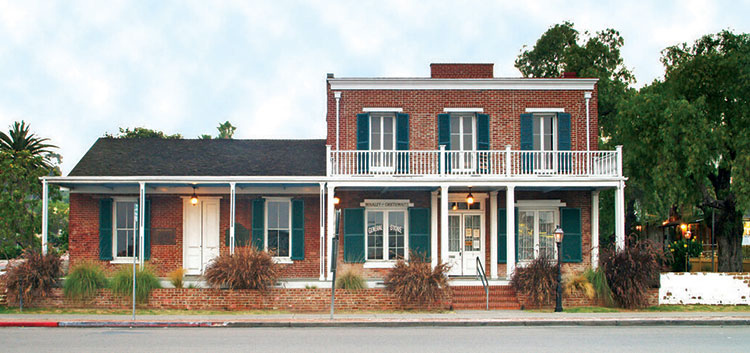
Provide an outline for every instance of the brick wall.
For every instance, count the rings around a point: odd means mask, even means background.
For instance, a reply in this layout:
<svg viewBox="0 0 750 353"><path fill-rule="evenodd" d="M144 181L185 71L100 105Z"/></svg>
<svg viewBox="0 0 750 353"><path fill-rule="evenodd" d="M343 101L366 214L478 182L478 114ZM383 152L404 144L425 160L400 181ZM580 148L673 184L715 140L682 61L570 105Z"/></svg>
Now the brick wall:
<svg viewBox="0 0 750 353"><path fill-rule="evenodd" d="M474 63L470 64L462 63L434 63L430 65L431 71L431 78L444 78L448 79L471 78L493 78L494 74L493 64L478 64Z"/></svg>

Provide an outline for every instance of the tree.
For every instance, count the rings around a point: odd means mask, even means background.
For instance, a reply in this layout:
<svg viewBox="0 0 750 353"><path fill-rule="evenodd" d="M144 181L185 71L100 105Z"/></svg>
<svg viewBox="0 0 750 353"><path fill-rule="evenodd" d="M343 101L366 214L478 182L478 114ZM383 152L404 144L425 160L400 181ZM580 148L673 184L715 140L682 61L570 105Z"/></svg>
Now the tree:
<svg viewBox="0 0 750 353"><path fill-rule="evenodd" d="M750 97L750 36L723 31L716 34L704 36L691 45L683 44L666 48L662 53L662 61L665 67L665 77L640 90L638 94L619 104L618 123L622 139L639 142L630 144L624 161L629 167L631 180L645 190L656 191L643 194L642 202L646 210L673 204L699 206L707 217L716 212L716 232L719 254L719 271L742 271L741 240L742 230L742 212L750 206Z"/></svg>
<svg viewBox="0 0 750 353"><path fill-rule="evenodd" d="M225 121L227 122L221 124L216 128L219 132L218 139L232 139L234 133L236 129L229 121Z"/></svg>
<svg viewBox="0 0 750 353"><path fill-rule="evenodd" d="M111 138L127 139L144 138L150 138L173 139L181 139L183 138L181 134L176 134L168 135L161 131L149 129L144 127L136 127L131 130L130 128L125 128L119 127L119 133L116 135L105 133L104 137Z"/></svg>
<svg viewBox="0 0 750 353"><path fill-rule="evenodd" d="M26 150L32 156L43 156L37 161L41 167L49 167L52 163L47 155L52 154L50 148L58 147L47 143L48 138L40 138L30 132L30 124L28 125L23 121L14 123L8 133L0 132L0 150L9 152L14 155Z"/></svg>

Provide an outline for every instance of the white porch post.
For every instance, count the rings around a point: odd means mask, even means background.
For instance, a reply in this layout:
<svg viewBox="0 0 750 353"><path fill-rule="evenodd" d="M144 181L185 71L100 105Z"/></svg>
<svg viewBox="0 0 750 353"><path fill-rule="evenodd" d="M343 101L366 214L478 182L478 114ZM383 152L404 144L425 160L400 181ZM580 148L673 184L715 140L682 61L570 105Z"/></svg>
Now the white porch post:
<svg viewBox="0 0 750 353"><path fill-rule="evenodd" d="M598 267L599 251L599 190L592 191L591 216L591 266L594 270Z"/></svg>
<svg viewBox="0 0 750 353"><path fill-rule="evenodd" d="M236 202L236 182L230 182L230 215L229 230L229 234L230 254L234 254L235 246L235 224Z"/></svg>
<svg viewBox="0 0 750 353"><path fill-rule="evenodd" d="M139 264L142 269L144 263L145 239L145 182L139 182L139 210L138 214L139 218L138 222L139 226Z"/></svg>
<svg viewBox="0 0 750 353"><path fill-rule="evenodd" d="M443 184L440 188L441 197L440 202L440 227L441 259L442 263L448 263L448 235L449 231L448 222L448 186Z"/></svg>
<svg viewBox="0 0 750 353"><path fill-rule="evenodd" d="M43 187L42 194L42 223L41 227L42 237L42 254L46 255L48 250L47 248L48 236L48 183L45 177L42 180Z"/></svg>
<svg viewBox="0 0 750 353"><path fill-rule="evenodd" d="M615 232L616 248L620 250L624 249L625 243L625 209L624 190L625 186L624 181L620 181L615 194Z"/></svg>
<svg viewBox="0 0 750 353"><path fill-rule="evenodd" d="M514 193L515 185L508 185L506 193L506 256L507 260L506 265L506 278L510 279L516 265L516 256L515 252L516 248L515 239L515 234L516 230L515 223L515 197Z"/></svg>
<svg viewBox="0 0 750 353"><path fill-rule="evenodd" d="M325 280L325 248L325 221L326 217L325 202L325 183L320 183L319 204L319 224L320 228L319 245L319 280L321 281Z"/></svg>
<svg viewBox="0 0 750 353"><path fill-rule="evenodd" d="M438 262L438 209L438 191L433 191L431 194L431 243L431 265L433 269L437 266Z"/></svg>
<svg viewBox="0 0 750 353"><path fill-rule="evenodd" d="M335 186L328 182L327 189L326 216L327 222L327 228L326 255L327 262L326 263L326 280L332 280L331 263L332 257L338 254L332 254L332 240L334 236L335 232L335 217L334 196Z"/></svg>
<svg viewBox="0 0 750 353"><path fill-rule="evenodd" d="M498 221L497 216L498 213L497 208L497 198L498 192L493 190L490 194L490 254L490 259L491 263L487 266L490 270L491 279L498 279L498 268L497 263L498 255L497 251L498 241L497 235L498 231L497 226L498 226L497 221Z"/></svg>

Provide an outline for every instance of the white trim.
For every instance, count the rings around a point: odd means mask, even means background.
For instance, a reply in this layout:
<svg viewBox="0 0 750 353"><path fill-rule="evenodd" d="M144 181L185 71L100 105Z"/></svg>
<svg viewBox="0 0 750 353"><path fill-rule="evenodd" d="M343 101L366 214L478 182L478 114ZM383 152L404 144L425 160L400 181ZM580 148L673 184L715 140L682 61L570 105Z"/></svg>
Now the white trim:
<svg viewBox="0 0 750 353"><path fill-rule="evenodd" d="M333 78L327 80L331 90L367 90L371 89L394 90L459 90L463 89L474 90L593 90L598 79L584 78L569 79L555 78L501 78L479 79L443 79L421 78Z"/></svg>
<svg viewBox="0 0 750 353"><path fill-rule="evenodd" d="M112 221L112 229L111 234L112 246L111 251L112 259L109 263L116 263L133 264L133 256L117 256L117 232L118 230L116 209L117 211L117 203L133 203L138 205L138 209L139 219L141 214L139 197L121 196L111 197L112 201L111 213ZM133 227L134 236L136 236L138 232L140 223L138 218L137 220L134 214ZM136 250L134 245L134 247L134 253ZM140 252L140 246L138 250Z"/></svg>
<svg viewBox="0 0 750 353"><path fill-rule="evenodd" d="M564 113L566 109L562 108L525 108L525 112L528 113Z"/></svg>
<svg viewBox="0 0 750 353"><path fill-rule="evenodd" d="M273 258L274 263L279 264L293 264L293 260L289 257L273 257L272 260ZM290 237L291 239L291 234Z"/></svg>
<svg viewBox="0 0 750 353"><path fill-rule="evenodd" d="M477 113L483 113L485 109L481 108L461 108L455 107L457 108L444 108L443 111L447 113L459 113L463 112L472 113L470 112Z"/></svg>
<svg viewBox="0 0 750 353"><path fill-rule="evenodd" d="M553 208L566 207L566 203L558 199L556 200L517 200L515 203L515 207L522 208Z"/></svg>
<svg viewBox="0 0 750 353"><path fill-rule="evenodd" d="M491 191L490 194L490 242L490 262L489 266L490 276L491 279L498 279L498 262L497 264L498 256L497 248L498 242L498 212L497 201L498 191Z"/></svg>
<svg viewBox="0 0 750 353"><path fill-rule="evenodd" d="M394 260L368 260L363 264L363 268L370 269L386 269L395 267L396 261Z"/></svg>
<svg viewBox="0 0 750 353"><path fill-rule="evenodd" d="M365 107L361 109L364 112L403 112L403 108L391 107Z"/></svg>

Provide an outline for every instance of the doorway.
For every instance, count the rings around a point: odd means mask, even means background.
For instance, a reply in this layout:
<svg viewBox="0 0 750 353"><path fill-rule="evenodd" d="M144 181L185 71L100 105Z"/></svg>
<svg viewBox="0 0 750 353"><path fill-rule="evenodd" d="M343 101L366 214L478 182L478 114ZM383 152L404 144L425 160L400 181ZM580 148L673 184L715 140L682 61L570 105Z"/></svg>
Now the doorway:
<svg viewBox="0 0 750 353"><path fill-rule="evenodd" d="M183 199L183 267L188 275L201 275L210 261L219 256L220 250L219 224L220 216L219 210L220 206L219 198L211 198L201 197L196 205L191 204L188 198Z"/></svg>
<svg viewBox="0 0 750 353"><path fill-rule="evenodd" d="M475 276L477 273L477 265L476 260L478 256L483 266L485 261L484 257L484 220L483 213L467 211L465 212L455 211L449 213L448 220L448 226L449 232L448 237L448 261L451 266L449 273L452 276Z"/></svg>

